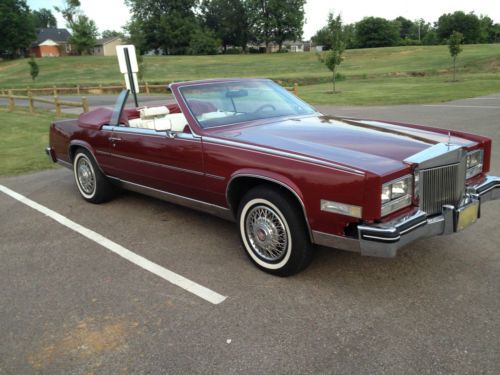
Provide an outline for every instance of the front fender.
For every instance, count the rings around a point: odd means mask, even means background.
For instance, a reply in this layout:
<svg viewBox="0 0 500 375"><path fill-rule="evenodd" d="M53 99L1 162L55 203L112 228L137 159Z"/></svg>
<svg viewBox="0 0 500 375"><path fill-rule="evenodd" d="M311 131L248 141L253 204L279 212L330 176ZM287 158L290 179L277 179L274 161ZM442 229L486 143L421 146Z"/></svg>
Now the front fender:
<svg viewBox="0 0 500 375"><path fill-rule="evenodd" d="M287 177L277 173L265 170L255 169L242 169L237 171L236 171L231 175L226 188L226 200L230 208L234 209L231 205L230 195L231 189L231 185L239 178L251 178L260 179L274 183L283 187L295 196L302 208L304 217L306 221L307 226L310 236L312 233L309 223L309 219L304 201L303 195L299 187L291 180Z"/></svg>

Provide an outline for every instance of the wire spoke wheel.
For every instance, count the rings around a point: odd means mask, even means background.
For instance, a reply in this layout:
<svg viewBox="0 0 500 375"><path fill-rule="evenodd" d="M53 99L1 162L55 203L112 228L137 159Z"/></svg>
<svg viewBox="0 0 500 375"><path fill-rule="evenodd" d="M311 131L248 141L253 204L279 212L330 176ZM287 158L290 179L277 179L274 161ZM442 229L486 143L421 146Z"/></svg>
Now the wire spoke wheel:
<svg viewBox="0 0 500 375"><path fill-rule="evenodd" d="M244 249L249 258L257 267L266 272L280 276L289 276L301 271L310 263L312 255L311 244L309 240L306 225L300 213L300 204L287 194L277 188L266 184L251 189L244 195L240 203L237 215L241 241Z"/></svg>
<svg viewBox="0 0 500 375"><path fill-rule="evenodd" d="M75 151L75 156L73 160L73 171L76 184L81 196L87 201L93 203L102 203L110 200L114 195L114 188L100 170L99 166L90 152L84 149L80 148Z"/></svg>
<svg viewBox="0 0 500 375"><path fill-rule="evenodd" d="M283 258L287 251L289 240L289 235L281 218L272 208L263 205L259 205L250 209L247 214L245 221L246 232L248 237L249 243L256 254L267 262L276 262Z"/></svg>
<svg viewBox="0 0 500 375"><path fill-rule="evenodd" d="M76 166L77 174L78 181L80 186L84 193L91 195L95 192L96 184L95 174L92 166L89 160L85 157L81 157L78 161Z"/></svg>

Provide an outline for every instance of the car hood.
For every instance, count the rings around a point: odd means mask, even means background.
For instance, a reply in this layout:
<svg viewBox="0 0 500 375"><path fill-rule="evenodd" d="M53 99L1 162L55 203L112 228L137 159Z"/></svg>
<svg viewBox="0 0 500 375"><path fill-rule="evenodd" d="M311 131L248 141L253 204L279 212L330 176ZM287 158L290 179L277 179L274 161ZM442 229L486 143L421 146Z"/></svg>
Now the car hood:
<svg viewBox="0 0 500 375"><path fill-rule="evenodd" d="M470 145L470 141L462 138L389 123L368 120L344 119L328 116L312 116L314 117L293 118L214 129L213 136L218 137L232 141L236 141L333 162L383 175L391 173L406 167L405 159L440 142L450 142L460 145Z"/></svg>

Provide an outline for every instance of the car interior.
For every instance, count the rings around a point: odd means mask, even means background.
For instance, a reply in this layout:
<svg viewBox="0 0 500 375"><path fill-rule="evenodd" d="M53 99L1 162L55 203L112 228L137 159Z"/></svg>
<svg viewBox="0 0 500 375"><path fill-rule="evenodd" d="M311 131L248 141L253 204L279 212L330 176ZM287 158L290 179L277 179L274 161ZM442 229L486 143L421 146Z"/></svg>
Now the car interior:
<svg viewBox="0 0 500 375"><path fill-rule="evenodd" d="M139 109L139 117L135 118L129 119L128 123L129 127L136 128L150 129L158 131L163 131L182 132L187 124L188 123L185 117L182 113L170 113L168 106L157 106L155 107L144 107Z"/></svg>

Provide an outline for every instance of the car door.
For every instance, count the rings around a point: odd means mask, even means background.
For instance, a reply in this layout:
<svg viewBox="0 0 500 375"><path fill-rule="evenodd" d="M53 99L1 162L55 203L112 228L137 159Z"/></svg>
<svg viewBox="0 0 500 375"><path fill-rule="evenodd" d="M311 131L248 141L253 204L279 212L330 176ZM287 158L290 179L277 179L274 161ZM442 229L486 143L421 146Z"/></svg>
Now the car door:
<svg viewBox="0 0 500 375"><path fill-rule="evenodd" d="M141 129L118 126L113 128L108 139L110 144L110 151L108 157L113 176L130 183L136 184L138 188L143 187L151 188L197 199L203 196L204 177L203 162L203 151L201 138L189 133L180 132L169 135L165 132L159 132L149 129Z"/></svg>

